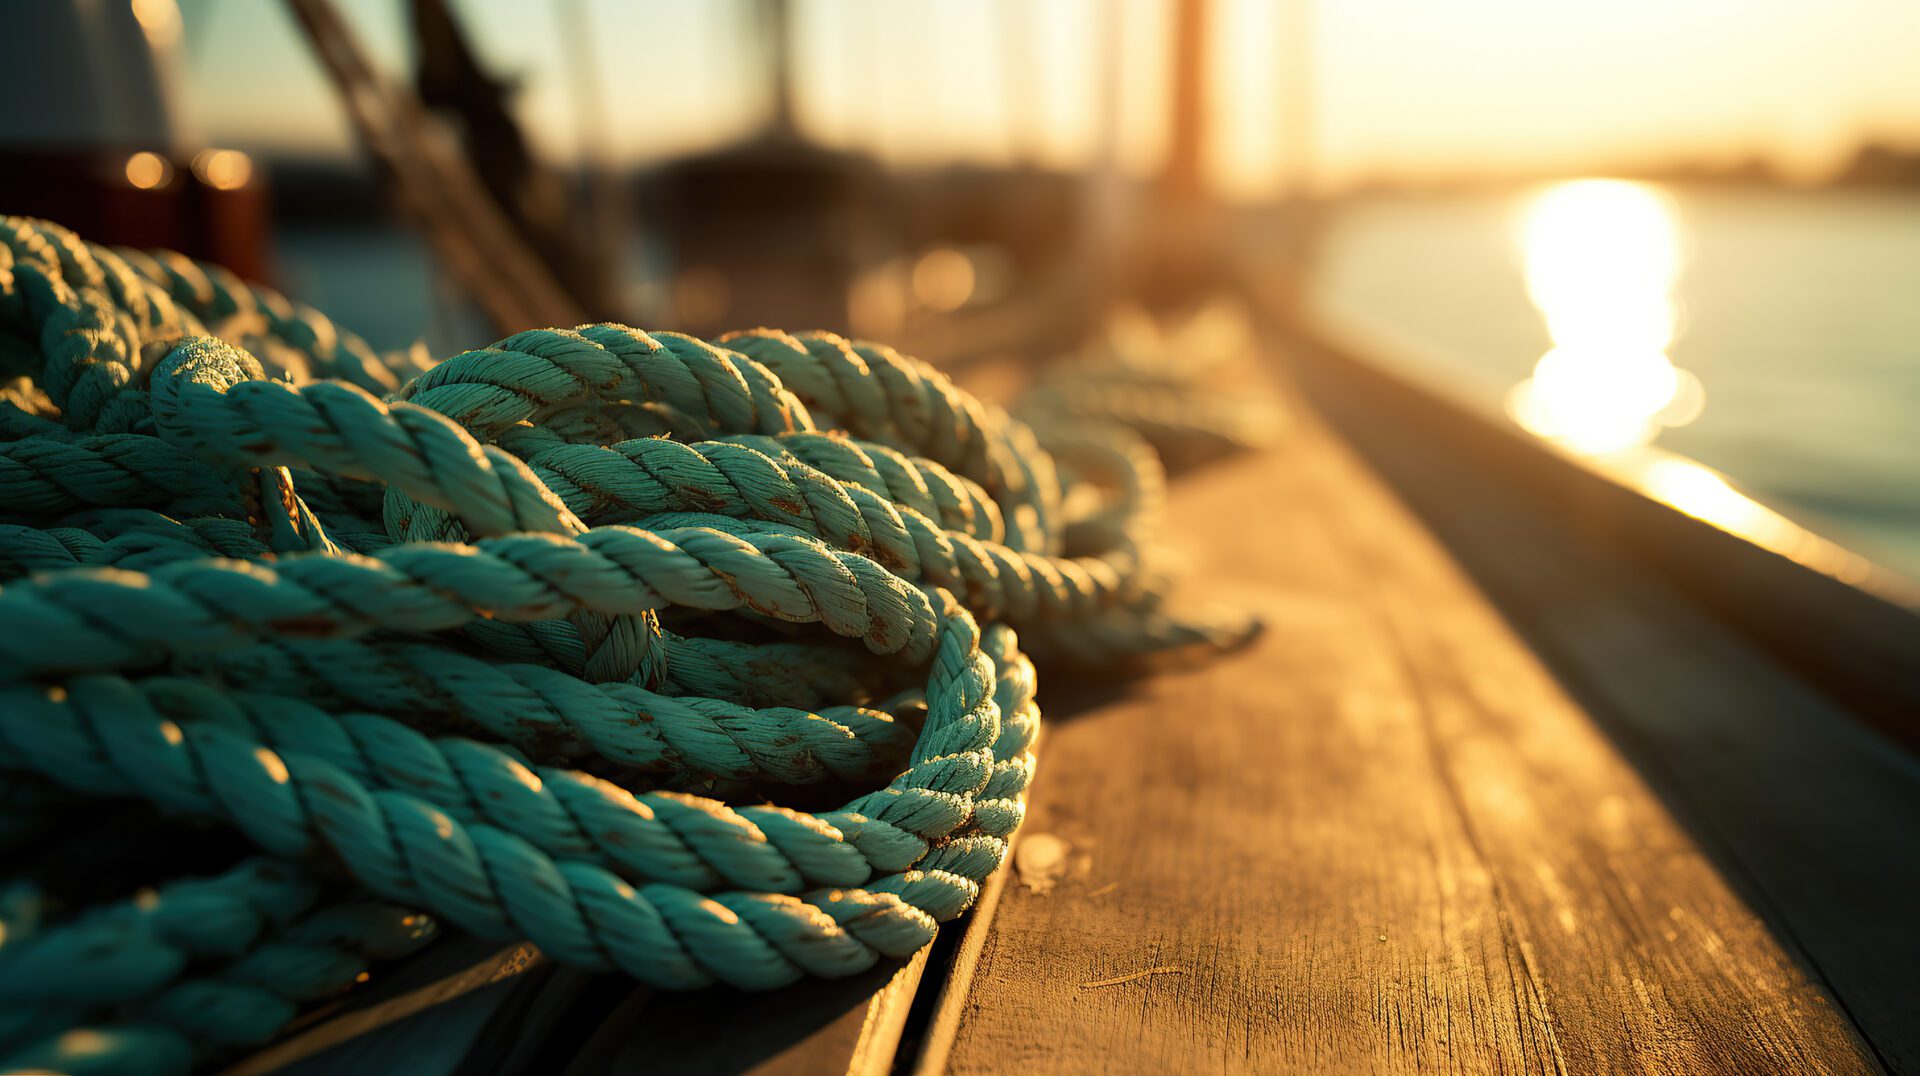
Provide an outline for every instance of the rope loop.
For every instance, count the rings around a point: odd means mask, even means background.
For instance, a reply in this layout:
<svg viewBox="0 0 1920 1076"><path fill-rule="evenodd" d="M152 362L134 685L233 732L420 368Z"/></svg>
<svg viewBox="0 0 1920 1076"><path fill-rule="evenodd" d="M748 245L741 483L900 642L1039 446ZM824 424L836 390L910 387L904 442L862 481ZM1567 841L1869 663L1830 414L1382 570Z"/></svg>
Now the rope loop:
<svg viewBox="0 0 1920 1076"><path fill-rule="evenodd" d="M710 340L608 324L528 330L434 364L379 353L314 310L175 253L106 250L46 221L0 218L0 366L13 378L0 407L0 781L4 842L55 839L71 804L134 798L168 815L227 827L263 854L211 877L175 877L127 900L70 911L23 879L0 883L0 999L23 992L0 1022L0 1067L181 1069L271 1036L298 1011L447 929L532 942L556 961L624 972L659 988L772 988L808 976L843 977L912 953L973 902L1023 820L1039 729L1035 671L1016 630L1052 651L1093 659L1246 637L1246 623L1173 618L1150 558L1165 476L1141 438L1078 413L1037 432L915 358L829 334L758 329Z"/></svg>

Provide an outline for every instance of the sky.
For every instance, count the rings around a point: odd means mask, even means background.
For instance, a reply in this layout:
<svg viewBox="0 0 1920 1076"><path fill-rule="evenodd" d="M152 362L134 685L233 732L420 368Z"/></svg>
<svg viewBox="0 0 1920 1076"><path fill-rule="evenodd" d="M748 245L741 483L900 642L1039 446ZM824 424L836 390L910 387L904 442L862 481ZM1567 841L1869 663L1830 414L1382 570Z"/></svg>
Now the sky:
<svg viewBox="0 0 1920 1076"><path fill-rule="evenodd" d="M1260 197L1302 177L1322 190L1367 178L1587 172L1680 159L1726 164L1757 155L1791 175L1811 179L1836 169L1865 138L1920 146L1920 0L1214 0L1209 157L1214 182L1229 196ZM910 166L960 160L1077 166L1111 156L1133 172L1151 171L1164 149L1169 13L1163 0L795 0L797 112L809 134ZM762 37L748 0L453 0L487 62L521 83L520 107L539 146L563 160L587 152L615 162L648 160L721 144L755 129L766 100ZM347 149L351 138L333 95L282 4L241 0L184 0L185 41L179 58L189 118L206 140L245 148ZM337 0L366 45L390 71L405 70L404 0Z"/></svg>

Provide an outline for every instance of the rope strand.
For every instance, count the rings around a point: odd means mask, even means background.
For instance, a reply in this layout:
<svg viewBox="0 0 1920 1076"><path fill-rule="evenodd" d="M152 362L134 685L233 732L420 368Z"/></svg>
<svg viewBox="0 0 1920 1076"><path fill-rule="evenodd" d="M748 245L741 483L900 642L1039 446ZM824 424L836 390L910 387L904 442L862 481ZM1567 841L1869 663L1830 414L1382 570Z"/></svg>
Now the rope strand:
<svg viewBox="0 0 1920 1076"><path fill-rule="evenodd" d="M388 360L314 310L178 254L106 250L43 221L0 219L0 341L27 341L0 356L13 381L0 415L0 772L22 841L58 831L64 798L127 798L237 831L273 858L208 885L244 889L253 869L300 880L270 919L236 917L197 949L161 926L186 899L162 888L157 907L81 912L0 938L0 978L36 992L32 1035L0 1033L0 1063L58 1068L185 1067L274 1034L305 1000L342 990L368 963L422 945L434 921L488 938L530 940L556 961L624 972L658 988L775 987L805 976L845 976L914 952L975 899L1023 818L1039 726L1034 673L1014 627L1077 659L1244 639L1247 624L1172 617L1150 555L1164 475L1138 435L1081 419L1041 437L916 359L828 334L754 330L709 341L609 324L530 330L422 369L411 356ZM127 969L117 979L74 966L32 971L72 951ZM799 787L839 809L807 812L776 804ZM66 989L138 984L110 998Z"/></svg>

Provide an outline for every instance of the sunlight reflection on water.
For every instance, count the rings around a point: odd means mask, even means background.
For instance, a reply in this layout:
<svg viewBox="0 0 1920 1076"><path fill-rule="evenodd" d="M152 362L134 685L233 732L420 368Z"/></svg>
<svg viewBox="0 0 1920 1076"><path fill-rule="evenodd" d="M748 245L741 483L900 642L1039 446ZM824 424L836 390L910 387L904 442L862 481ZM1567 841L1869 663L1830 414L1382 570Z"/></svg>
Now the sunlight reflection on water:
<svg viewBox="0 0 1920 1076"><path fill-rule="evenodd" d="M1719 471L1649 447L1663 428L1687 425L1700 415L1705 396L1697 377L1673 364L1667 354L1680 324L1676 291L1684 261L1680 217L1672 202L1653 186L1617 180L1584 179L1556 184L1533 196L1522 210L1518 235L1529 299L1544 318L1553 345L1506 398L1508 413L1526 429L1596 463L1644 492L1688 514L1848 582L1862 583L1874 569L1868 561L1806 531L1734 488Z"/></svg>
<svg viewBox="0 0 1920 1076"><path fill-rule="evenodd" d="M1529 297L1544 318L1553 346L1538 362L1531 377L1516 385L1507 397L1507 410L1523 427L1582 455L1609 455L1650 443L1662 427L1684 425L1698 415L1704 398L1697 378L1673 365L1666 353L1675 336L1678 314L1674 294L1682 263L1680 227L1674 206L1654 188L1626 181L1587 179L1557 184L1532 197L1523 210L1519 237Z"/></svg>

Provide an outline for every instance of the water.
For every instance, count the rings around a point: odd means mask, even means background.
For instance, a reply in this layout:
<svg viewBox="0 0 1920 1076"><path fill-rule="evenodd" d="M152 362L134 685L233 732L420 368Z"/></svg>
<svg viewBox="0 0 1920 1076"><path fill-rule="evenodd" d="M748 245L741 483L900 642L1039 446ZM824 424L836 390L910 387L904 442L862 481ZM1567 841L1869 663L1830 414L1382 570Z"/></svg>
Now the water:
<svg viewBox="0 0 1920 1076"><path fill-rule="evenodd" d="M273 251L279 289L323 312L382 351L404 349L423 339L439 357L491 340L489 329L437 268L425 242L411 230L365 226L325 227L283 228L275 234Z"/></svg>
<svg viewBox="0 0 1920 1076"><path fill-rule="evenodd" d="M1875 194L1684 189L1664 192L1680 239L1681 267L1671 285L1677 313L1664 356L1699 380L1705 402L1691 422L1658 432L1658 445L1727 472L1744 491L1811 528L1911 577L1920 577L1920 225L1920 192ZM1403 343L1393 357L1498 412L1552 345L1541 311L1530 298L1518 233L1530 193L1376 197L1350 202L1334 220L1317 275L1318 298L1326 312ZM306 229L284 231L276 239L282 286L387 349L422 339L440 356L490 338L487 329L435 271L425 246L406 230ZM1620 281L1601 272L1591 282L1595 295L1617 294ZM1596 250L1595 264L1619 269L1622 249Z"/></svg>
<svg viewBox="0 0 1920 1076"><path fill-rule="evenodd" d="M1698 413L1685 424L1657 431L1657 445L1725 471L1744 491L1814 530L1910 576L1920 577L1920 251L1920 192L1862 193L1682 189L1662 191L1679 231L1681 266L1673 283L1676 317L1666 357L1698 379L1703 395ZM1493 409L1505 410L1511 394L1555 343L1528 291L1520 221L1535 192L1496 194L1373 197L1353 201L1334 220L1317 274L1316 299L1323 312L1401 344L1394 359Z"/></svg>
<svg viewBox="0 0 1920 1076"><path fill-rule="evenodd" d="M279 228L274 235L274 259L278 289L320 310L382 351L408 348L421 340L432 354L443 357L495 339L486 319L439 266L425 240L412 229L361 224L335 227L302 225ZM665 260L656 241L636 236L623 250L622 279L629 284L624 309L647 310L664 305L658 290Z"/></svg>

